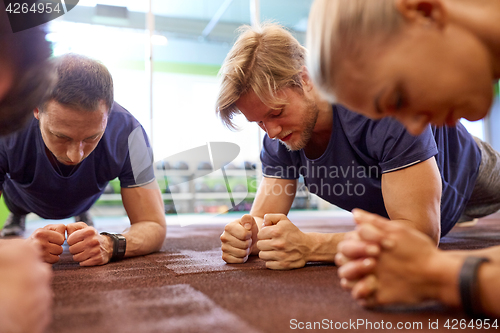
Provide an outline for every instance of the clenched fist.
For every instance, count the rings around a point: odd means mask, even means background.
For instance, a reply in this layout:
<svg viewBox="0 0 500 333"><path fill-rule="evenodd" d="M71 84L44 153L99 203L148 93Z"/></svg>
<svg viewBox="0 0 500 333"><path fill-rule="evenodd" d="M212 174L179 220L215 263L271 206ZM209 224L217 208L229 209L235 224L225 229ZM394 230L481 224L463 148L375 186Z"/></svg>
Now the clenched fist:
<svg viewBox="0 0 500 333"><path fill-rule="evenodd" d="M222 251L222 259L228 263L242 263L246 262L250 254L257 254L258 250L256 246L257 240L258 228L254 218L250 215L246 214L240 219L238 219L226 225L224 231L220 237L222 243L221 247Z"/></svg>
<svg viewBox="0 0 500 333"><path fill-rule="evenodd" d="M48 263L53 264L59 261L59 257L63 250L62 246L65 240L66 225L62 224L50 224L42 228L37 229L33 233L29 238L29 240L38 243L42 252L42 259Z"/></svg>
<svg viewBox="0 0 500 333"><path fill-rule="evenodd" d="M70 224L66 226L68 235L67 242L69 246L69 250L72 255L74 260L80 263L80 266L94 266L107 264L111 259L113 247L110 239L106 236L100 235L95 228L89 226L83 222L78 222Z"/></svg>

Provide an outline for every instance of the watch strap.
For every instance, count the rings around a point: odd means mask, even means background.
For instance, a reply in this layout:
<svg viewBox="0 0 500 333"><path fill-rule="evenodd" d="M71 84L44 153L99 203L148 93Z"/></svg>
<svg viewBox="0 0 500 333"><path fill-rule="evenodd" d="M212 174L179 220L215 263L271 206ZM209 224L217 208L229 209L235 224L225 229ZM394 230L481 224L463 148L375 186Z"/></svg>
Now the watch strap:
<svg viewBox="0 0 500 333"><path fill-rule="evenodd" d="M491 261L487 258L483 257L467 257L465 260L460 272L459 279L459 287L461 300L463 308L466 314L471 317L479 317L482 313L479 291L478 281L477 277L479 268L482 264Z"/></svg>
<svg viewBox="0 0 500 333"><path fill-rule="evenodd" d="M102 232L99 234L107 236L111 238L113 242L113 251L111 259L111 261L116 261L121 260L125 256L126 248L126 237L121 234L117 234L105 232Z"/></svg>

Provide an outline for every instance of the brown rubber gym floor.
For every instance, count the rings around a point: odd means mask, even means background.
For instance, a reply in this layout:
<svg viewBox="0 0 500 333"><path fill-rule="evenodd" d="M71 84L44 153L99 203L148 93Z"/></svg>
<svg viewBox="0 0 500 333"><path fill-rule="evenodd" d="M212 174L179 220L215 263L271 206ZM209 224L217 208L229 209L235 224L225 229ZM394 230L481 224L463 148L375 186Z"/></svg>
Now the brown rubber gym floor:
<svg viewBox="0 0 500 333"><path fill-rule="evenodd" d="M53 265L54 273L53 285L54 295L53 321L47 332L97 333L128 332L260 332L333 331L379 332L394 331L422 332L450 331L453 326L460 329L460 320L467 319L461 311L431 304L415 308L391 308L372 310L363 309L351 299L349 293L340 288L334 264L308 264L305 268L288 271L274 271L266 269L263 261L254 257L244 264L230 266L222 261L219 236L227 222L239 215L221 217L221 224L178 226L169 226L165 244L159 253L129 259L99 267L81 268L74 262L66 248L59 263ZM500 244L500 214L480 219L476 227L456 228L440 242L443 249L472 249ZM352 230L354 226L350 216L332 217L304 212L292 213L288 216L302 231L339 232ZM100 231L121 232L127 225L127 220L96 218L96 228ZM465 328L458 331L463 332L478 330ZM439 330L429 328L430 323ZM448 322L450 330L444 326Z"/></svg>

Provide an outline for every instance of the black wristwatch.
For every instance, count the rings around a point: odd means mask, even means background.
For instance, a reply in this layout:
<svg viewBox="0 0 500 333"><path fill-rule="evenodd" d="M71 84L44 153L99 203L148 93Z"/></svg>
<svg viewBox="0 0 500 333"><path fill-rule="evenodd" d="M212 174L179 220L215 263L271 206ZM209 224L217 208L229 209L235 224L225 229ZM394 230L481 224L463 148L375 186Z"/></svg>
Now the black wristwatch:
<svg viewBox="0 0 500 333"><path fill-rule="evenodd" d="M477 277L479 268L482 264L490 261L489 258L483 257L467 257L465 260L463 265L459 274L459 290L462 304L465 312L469 317L478 318L484 314L481 306Z"/></svg>
<svg viewBox="0 0 500 333"><path fill-rule="evenodd" d="M116 261L120 260L124 257L126 250L126 238L121 234L116 234L105 232L101 232L100 235L104 235L110 237L113 241L113 251L111 259L111 261Z"/></svg>

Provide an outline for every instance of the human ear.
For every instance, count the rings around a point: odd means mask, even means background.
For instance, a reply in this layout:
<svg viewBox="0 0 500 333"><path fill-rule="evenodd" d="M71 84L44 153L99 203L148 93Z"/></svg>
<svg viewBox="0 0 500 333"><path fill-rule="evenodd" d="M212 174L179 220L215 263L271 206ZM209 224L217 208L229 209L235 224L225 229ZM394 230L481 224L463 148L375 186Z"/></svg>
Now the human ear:
<svg viewBox="0 0 500 333"><path fill-rule="evenodd" d="M307 69L306 66L303 66L302 68L301 77L302 85L304 90L306 91L310 91L313 87L312 81L310 77Z"/></svg>
<svg viewBox="0 0 500 333"><path fill-rule="evenodd" d="M36 108L35 108L33 112L34 112L34 116L38 121L39 119L39 114L40 112L38 107Z"/></svg>
<svg viewBox="0 0 500 333"><path fill-rule="evenodd" d="M446 24L447 18L447 12L442 0L395 0L395 4L397 9L406 21L427 25L432 24L442 28Z"/></svg>

